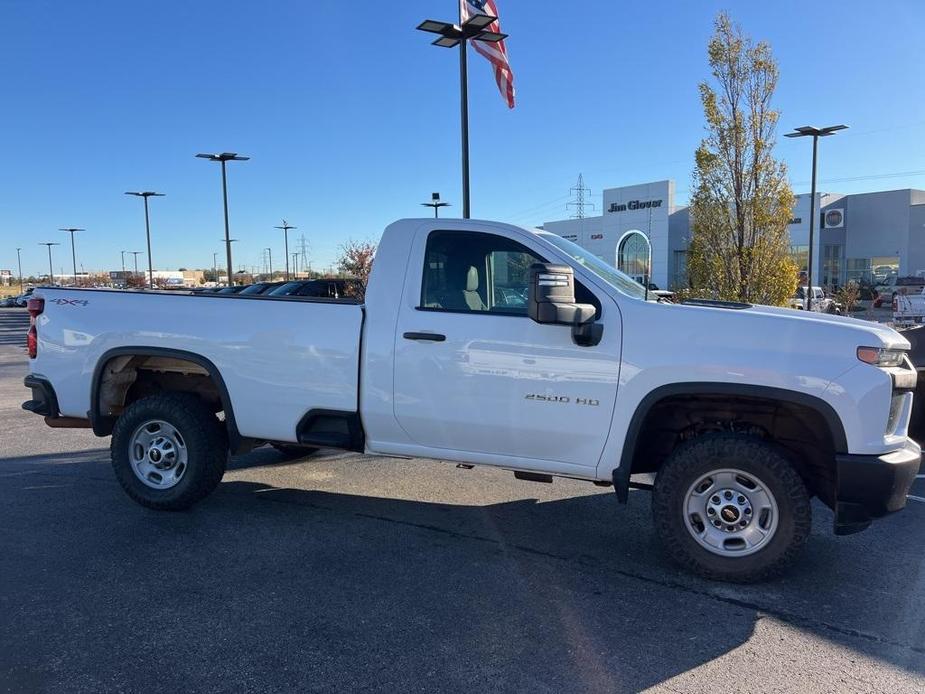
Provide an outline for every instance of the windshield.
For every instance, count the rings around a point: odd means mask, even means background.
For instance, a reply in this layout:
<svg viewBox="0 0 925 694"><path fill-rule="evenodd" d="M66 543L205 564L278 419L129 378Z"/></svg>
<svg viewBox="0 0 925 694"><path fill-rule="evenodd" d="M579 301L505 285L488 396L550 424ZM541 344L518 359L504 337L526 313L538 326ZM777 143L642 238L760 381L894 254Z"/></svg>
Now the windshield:
<svg viewBox="0 0 925 694"><path fill-rule="evenodd" d="M646 295L645 288L630 277L574 243L555 234L543 232L541 236L566 254L578 263L621 292L633 298L644 299Z"/></svg>

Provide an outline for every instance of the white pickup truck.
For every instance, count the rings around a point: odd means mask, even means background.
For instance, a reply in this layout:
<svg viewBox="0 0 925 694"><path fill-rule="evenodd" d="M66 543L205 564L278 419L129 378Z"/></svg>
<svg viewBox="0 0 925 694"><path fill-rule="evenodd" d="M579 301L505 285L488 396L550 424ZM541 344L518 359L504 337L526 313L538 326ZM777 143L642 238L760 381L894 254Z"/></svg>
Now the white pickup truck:
<svg viewBox="0 0 925 694"><path fill-rule="evenodd" d="M625 503L630 487L652 487L653 528L675 560L704 576L733 581L760 580L792 560L810 533L812 495L833 510L835 533L849 534L902 507L920 464L920 447L906 436L916 375L906 354L910 344L893 329L836 316L725 302L667 303L651 299L640 285L566 239L541 231L487 221L429 219L396 221L383 234L363 303L340 299L40 288L29 303L30 400L22 405L53 426L89 426L99 436L110 435L114 473L130 497L154 509L185 509L210 493L221 480L229 454L262 444L337 447L381 455L428 458L509 469L522 479L549 483L556 475L614 487L616 499Z"/></svg>

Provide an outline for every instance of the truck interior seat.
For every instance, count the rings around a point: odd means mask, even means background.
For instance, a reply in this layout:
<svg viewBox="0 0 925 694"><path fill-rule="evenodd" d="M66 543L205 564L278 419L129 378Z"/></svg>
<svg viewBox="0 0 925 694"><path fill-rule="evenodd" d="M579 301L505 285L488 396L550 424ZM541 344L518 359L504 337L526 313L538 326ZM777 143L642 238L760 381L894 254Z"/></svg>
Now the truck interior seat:
<svg viewBox="0 0 925 694"><path fill-rule="evenodd" d="M479 293L479 279L477 267L470 266L467 272L465 289L463 293L464 299L469 309L475 311L487 311L488 308L483 301Z"/></svg>

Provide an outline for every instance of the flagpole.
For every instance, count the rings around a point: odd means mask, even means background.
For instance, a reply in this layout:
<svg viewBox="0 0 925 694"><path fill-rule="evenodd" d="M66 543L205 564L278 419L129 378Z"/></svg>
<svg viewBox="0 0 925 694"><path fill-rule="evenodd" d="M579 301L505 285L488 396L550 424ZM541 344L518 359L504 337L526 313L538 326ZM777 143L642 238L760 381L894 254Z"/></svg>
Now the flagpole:
<svg viewBox="0 0 925 694"><path fill-rule="evenodd" d="M461 123L462 175L462 215L464 219L470 219L469 143L467 58L467 41L464 37L459 43L460 51L460 89Z"/></svg>

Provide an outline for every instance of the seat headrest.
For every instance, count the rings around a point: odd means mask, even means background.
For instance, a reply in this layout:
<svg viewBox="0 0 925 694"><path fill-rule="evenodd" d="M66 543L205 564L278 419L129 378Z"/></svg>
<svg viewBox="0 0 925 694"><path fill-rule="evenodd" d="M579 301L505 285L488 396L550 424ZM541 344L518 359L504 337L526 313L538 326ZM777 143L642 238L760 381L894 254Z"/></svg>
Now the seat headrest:
<svg viewBox="0 0 925 694"><path fill-rule="evenodd" d="M479 286L479 280L477 268L473 266L470 266L467 273L466 284L466 291L477 291Z"/></svg>

